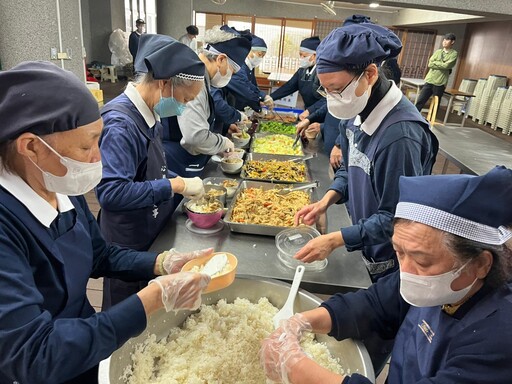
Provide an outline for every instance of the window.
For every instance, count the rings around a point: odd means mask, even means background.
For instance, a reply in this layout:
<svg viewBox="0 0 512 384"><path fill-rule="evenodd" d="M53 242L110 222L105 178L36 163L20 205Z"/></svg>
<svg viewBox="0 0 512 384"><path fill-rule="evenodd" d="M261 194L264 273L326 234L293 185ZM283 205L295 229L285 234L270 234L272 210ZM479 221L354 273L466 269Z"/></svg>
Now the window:
<svg viewBox="0 0 512 384"><path fill-rule="evenodd" d="M299 56L300 42L307 37L311 37L313 28L313 21L291 20L285 20L283 42L283 44L280 67L288 70L294 73L299 67Z"/></svg>
<svg viewBox="0 0 512 384"><path fill-rule="evenodd" d="M263 39L267 45L267 52L259 68L262 72L271 72L277 70L279 67L279 60L281 48L281 37L282 23L281 19L265 18L255 18L255 25L254 34Z"/></svg>
<svg viewBox="0 0 512 384"><path fill-rule="evenodd" d="M145 29L147 33L156 33L156 0L124 0L125 8L125 20L126 34L128 34L136 28L135 21L140 18L145 21Z"/></svg>
<svg viewBox="0 0 512 384"><path fill-rule="evenodd" d="M248 30L252 30L252 18L251 16L229 15L225 15L225 22L228 26L233 27L239 31Z"/></svg>
<svg viewBox="0 0 512 384"><path fill-rule="evenodd" d="M399 37L403 44L403 48L401 54L399 55L398 62L402 72L402 77L409 78L424 78L428 69L428 61L433 50L436 34L434 31L414 31L402 29L393 29L393 32Z"/></svg>

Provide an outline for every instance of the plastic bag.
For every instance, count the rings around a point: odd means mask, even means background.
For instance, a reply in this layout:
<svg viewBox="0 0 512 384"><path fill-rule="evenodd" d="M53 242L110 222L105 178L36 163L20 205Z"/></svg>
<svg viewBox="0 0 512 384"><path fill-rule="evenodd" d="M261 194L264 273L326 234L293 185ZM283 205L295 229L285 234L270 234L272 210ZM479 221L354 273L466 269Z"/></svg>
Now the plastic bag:
<svg viewBox="0 0 512 384"><path fill-rule="evenodd" d="M108 45L110 50L112 54L111 60L111 64L117 66L124 66L132 62L133 59L129 51L128 46L128 42L125 35L124 31L118 28L112 32L110 36Z"/></svg>

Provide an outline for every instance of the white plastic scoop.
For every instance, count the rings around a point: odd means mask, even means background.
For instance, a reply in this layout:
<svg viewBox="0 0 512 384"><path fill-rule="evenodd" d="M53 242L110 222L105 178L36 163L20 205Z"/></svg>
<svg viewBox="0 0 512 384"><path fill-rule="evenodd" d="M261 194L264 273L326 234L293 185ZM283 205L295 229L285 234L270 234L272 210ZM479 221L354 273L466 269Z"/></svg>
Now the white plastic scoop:
<svg viewBox="0 0 512 384"><path fill-rule="evenodd" d="M208 275L211 277L222 271L228 262L228 259L226 254L222 253L214 256L208 261L200 272Z"/></svg>
<svg viewBox="0 0 512 384"><path fill-rule="evenodd" d="M280 321L290 318L294 315L294 303L296 295L297 294L302 277L305 271L305 266L299 265L296 270L290 290L289 294L285 303L278 313L273 317L273 321L275 329L279 328Z"/></svg>

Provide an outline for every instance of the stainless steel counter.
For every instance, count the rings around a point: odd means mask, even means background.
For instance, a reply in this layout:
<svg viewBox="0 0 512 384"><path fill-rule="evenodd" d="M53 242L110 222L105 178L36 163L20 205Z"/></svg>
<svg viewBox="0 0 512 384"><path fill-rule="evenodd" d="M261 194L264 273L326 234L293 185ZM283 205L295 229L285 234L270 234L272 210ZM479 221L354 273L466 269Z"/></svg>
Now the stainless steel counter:
<svg viewBox="0 0 512 384"><path fill-rule="evenodd" d="M159 252L173 247L181 251L188 251L198 249L214 247L216 251L227 251L236 255L239 261L237 273L277 279L291 282L295 271L285 266L278 259L274 236L251 235L231 232L226 224L222 231L208 235L201 235L191 232L185 227L186 217L179 206L168 225L164 228L153 244L150 250ZM372 284L359 252L349 252L343 247L333 252L328 258L329 264L324 270L319 272L306 271L300 287L313 293L330 294L365 288ZM308 160L313 179L320 181L316 196L322 197L330 184L330 180L328 176L328 158L324 153L319 153L318 157ZM351 223L344 206L333 206L328 210L327 219L327 228L330 233ZM234 175L224 175L217 164L211 161L207 164L203 177L221 176L230 177Z"/></svg>

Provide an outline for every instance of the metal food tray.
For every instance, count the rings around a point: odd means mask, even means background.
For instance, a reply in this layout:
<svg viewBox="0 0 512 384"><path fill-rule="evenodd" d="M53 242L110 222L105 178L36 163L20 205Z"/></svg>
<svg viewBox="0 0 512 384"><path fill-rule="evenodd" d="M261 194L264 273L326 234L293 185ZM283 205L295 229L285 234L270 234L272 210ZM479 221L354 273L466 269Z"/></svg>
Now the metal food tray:
<svg viewBox="0 0 512 384"><path fill-rule="evenodd" d="M261 120L258 124L256 130L256 132L264 134L272 134L271 132L263 131L261 126L267 123L275 122L280 123L287 126L291 126L295 127L296 123L290 123L284 122L280 120ZM281 133L285 135L289 135L291 134L285 133Z"/></svg>
<svg viewBox="0 0 512 384"><path fill-rule="evenodd" d="M247 176L244 169L242 169L240 177L245 180L261 181L274 183L287 184L295 184L299 185L313 182L310 170L306 161L298 160L297 159L296 163L303 163L305 166L305 181L300 182L279 180L277 179L266 179L252 178ZM244 164L247 164L248 161L255 160L266 161L270 160L285 161L292 159L300 158L302 156L288 155L278 155L258 153L248 153L246 157Z"/></svg>
<svg viewBox="0 0 512 384"><path fill-rule="evenodd" d="M272 133L260 132L258 132L253 135L251 139L249 152L252 153L260 155L261 154L276 156L288 156L297 158L298 157L302 157L306 156L305 152L305 148L303 143L302 140L299 140L298 143L300 146L302 153L303 154L297 155L289 155L273 154L254 152L254 147L255 139L267 136L278 135L283 135L288 137L295 138L295 135L278 134Z"/></svg>
<svg viewBox="0 0 512 384"><path fill-rule="evenodd" d="M274 236L283 230L291 228L292 227L263 225L257 224L248 224L233 222L231 221L231 217L234 206L235 206L239 196L242 191L249 188L257 188L261 187L265 190L270 190L275 188L276 186L281 185L284 187L290 187L295 184L277 184L265 182L253 181L247 181L243 180L240 184L228 208L228 210L223 220L229 227L232 232L261 235ZM312 195L312 188L304 191L309 195L311 201Z"/></svg>
<svg viewBox="0 0 512 384"><path fill-rule="evenodd" d="M292 112L278 111L274 110L273 113L277 112L278 116L271 118L266 117L272 113L271 111L267 109L263 109L264 113L264 115L261 119L261 120L266 121L273 121L284 122L278 117L280 116L286 118L294 118L295 120L294 122L290 122L290 123L286 122L286 124L296 124L299 114L297 113Z"/></svg>

